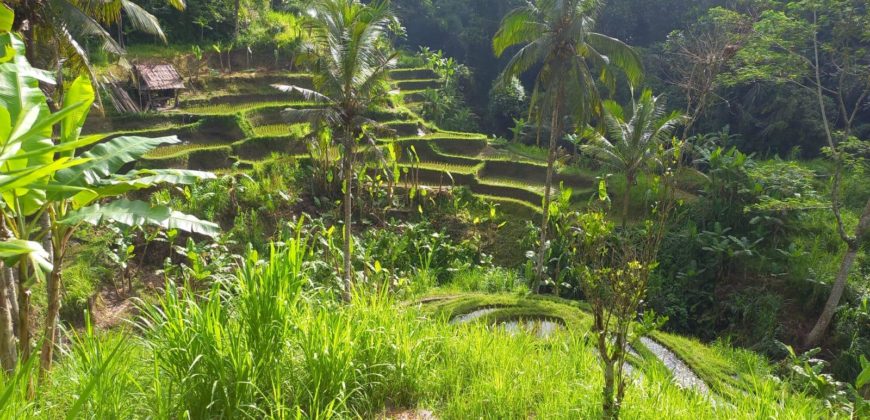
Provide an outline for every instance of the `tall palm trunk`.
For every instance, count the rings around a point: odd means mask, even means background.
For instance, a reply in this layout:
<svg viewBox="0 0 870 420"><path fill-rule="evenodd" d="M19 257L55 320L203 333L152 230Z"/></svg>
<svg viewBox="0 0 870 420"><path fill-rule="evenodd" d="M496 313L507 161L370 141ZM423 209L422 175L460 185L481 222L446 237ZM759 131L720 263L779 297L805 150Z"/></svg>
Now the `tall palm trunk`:
<svg viewBox="0 0 870 420"><path fill-rule="evenodd" d="M353 180L352 165L354 141L349 129L345 129L345 150L342 167L345 185L344 192L344 221L345 227L344 231L343 256L344 269L343 278L344 284L342 295L345 302L351 302L353 279L353 272L351 256L352 226L352 195L351 191Z"/></svg>
<svg viewBox="0 0 870 420"><path fill-rule="evenodd" d="M819 343L827 330L832 320L843 294L852 268L863 240L865 240L870 233L870 199L868 201L855 231L855 236L853 240L847 242L848 246L847 251L841 262L840 267L830 294L822 313L814 327L805 339L805 346L812 347Z"/></svg>
<svg viewBox="0 0 870 420"><path fill-rule="evenodd" d="M535 281L533 287L533 293L539 293L541 285L544 280L549 222L549 211L557 147L561 132L562 126L562 118L561 114L564 100L564 81L560 79L556 91L556 96L552 110L551 127L551 133L548 151L548 162L542 210L542 217L540 241Z"/></svg>
<svg viewBox="0 0 870 420"><path fill-rule="evenodd" d="M15 340L10 299L7 284L13 281L11 270L8 269L0 263L0 295L0 364L5 372L10 372L15 368L17 360L16 357Z"/></svg>
<svg viewBox="0 0 870 420"><path fill-rule="evenodd" d="M627 225L627 221L630 207L630 197L632 188L635 181L635 175L632 173L626 173L626 184L624 193L623 198L622 221L622 228L625 229Z"/></svg>
<svg viewBox="0 0 870 420"><path fill-rule="evenodd" d="M8 268L0 261L0 363L5 372L11 372L15 367L17 362L15 344L15 335L13 323L13 318L15 315L13 311L13 300L15 299L12 292L14 285L14 276L11 268ZM13 235L6 229L5 218L0 217L0 235L4 241Z"/></svg>

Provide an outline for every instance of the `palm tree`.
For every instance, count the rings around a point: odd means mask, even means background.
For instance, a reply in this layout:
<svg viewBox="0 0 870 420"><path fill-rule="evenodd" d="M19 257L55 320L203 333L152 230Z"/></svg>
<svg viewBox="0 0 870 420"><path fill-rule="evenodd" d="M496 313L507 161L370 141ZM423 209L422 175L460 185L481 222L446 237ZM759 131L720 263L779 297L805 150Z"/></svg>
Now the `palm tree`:
<svg viewBox="0 0 870 420"><path fill-rule="evenodd" d="M123 55L124 49L107 30L106 26L123 24L122 15L126 15L127 21L134 29L166 39L157 19L137 4L129 0L3 0L14 9L16 18L16 30L21 33L25 41L29 61L38 67L54 69L60 62L78 74L88 73L92 81L96 82L82 41L89 37L101 42L101 48L110 54ZM185 0L166 0L168 4L179 10L185 10Z"/></svg>
<svg viewBox="0 0 870 420"><path fill-rule="evenodd" d="M324 105L317 109L289 109L284 113L291 122L310 122L315 136L324 126L332 129L333 140L342 147L341 165L344 199L343 298L350 301L353 271L351 260L352 220L352 191L356 143L360 140L374 141L373 136L381 129L377 123L366 116L373 106L387 103L389 99L389 70L394 66L394 54L390 44L389 33L397 21L390 9L388 0L376 0L366 5L357 0L317 0L312 3L307 24L310 30L311 47L316 56L314 83L315 90L309 90L296 86L274 85L283 91L302 93L306 98Z"/></svg>
<svg viewBox="0 0 870 420"><path fill-rule="evenodd" d="M547 240L552 183L557 144L563 135L566 114L570 114L578 125L583 126L600 108L597 78L612 89L616 83L614 68L622 69L631 84L638 84L642 76L642 66L639 55L627 45L616 39L594 32L595 19L601 4L601 0L536 0L511 11L503 20L493 42L496 55L501 56L511 46L522 45L508 63L499 80L504 83L536 66L540 66L532 96L532 109L550 113L551 119L547 174L546 178L540 241L534 290L538 291L543 277L545 253Z"/></svg>
<svg viewBox="0 0 870 420"><path fill-rule="evenodd" d="M631 190L639 174L645 170L660 164L659 157L659 147L669 145L674 132L678 126L685 122L684 116L677 111L666 116L662 97L654 97L651 90L645 90L638 101L634 102L631 117L627 119L621 106L612 100L603 102L603 122L605 133L594 130L586 130L591 142L581 146L581 150L597 159L603 164L625 175L626 183L623 195L622 226L626 226L629 208Z"/></svg>

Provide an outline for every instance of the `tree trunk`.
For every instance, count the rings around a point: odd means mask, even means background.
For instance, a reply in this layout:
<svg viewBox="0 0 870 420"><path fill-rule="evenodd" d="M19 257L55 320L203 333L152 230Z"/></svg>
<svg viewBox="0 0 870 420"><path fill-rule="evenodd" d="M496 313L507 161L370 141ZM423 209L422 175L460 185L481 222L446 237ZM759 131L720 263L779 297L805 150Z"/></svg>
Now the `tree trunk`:
<svg viewBox="0 0 870 420"><path fill-rule="evenodd" d="M352 226L352 196L351 192L353 177L352 170L353 148L353 140L350 133L345 133L346 137L345 152L343 158L343 172L345 185L344 194L344 221L345 227L344 232L343 255L344 271L343 276L344 284L342 296L345 302L350 302L352 295L353 272L351 256Z"/></svg>
<svg viewBox="0 0 870 420"><path fill-rule="evenodd" d="M15 337L14 333L10 297L8 291L8 284L13 281L11 270L8 269L0 262L0 363L5 372L9 372L13 371L17 363L15 344Z"/></svg>
<svg viewBox="0 0 870 420"><path fill-rule="evenodd" d="M31 336L29 315L31 302L30 298L31 290L25 287L29 276L27 265L21 262L19 266L17 286L18 288L17 292L19 312L18 311L19 351L20 359L25 360L29 359L31 353L30 342Z"/></svg>
<svg viewBox="0 0 870 420"><path fill-rule="evenodd" d="M241 0L235 0L234 5L234 19L233 40L237 40L240 32L240 22Z"/></svg>
<svg viewBox="0 0 870 420"><path fill-rule="evenodd" d="M804 343L806 347L811 347L815 346L819 343L829 327L843 294L853 265L862 242L870 232L870 199L868 201L855 232L855 236L852 240L848 242L848 249L842 261L830 294L823 311L814 327L807 336Z"/></svg>
<svg viewBox="0 0 870 420"><path fill-rule="evenodd" d="M118 45L122 48L124 48L123 29L123 15L122 13L119 17L118 24L117 22L118 30Z"/></svg>
<svg viewBox="0 0 870 420"><path fill-rule="evenodd" d="M5 274L7 279L6 288L6 295L8 300L11 318L13 325L13 331L17 336L18 326L18 315L19 311L17 293L17 289L15 279L15 270L11 267L7 267Z"/></svg>
<svg viewBox="0 0 870 420"><path fill-rule="evenodd" d="M605 360L603 365L604 371L604 377L603 400L602 406L603 410L603 419L613 419L618 418L618 410L617 405L614 399L615 375L614 368L614 364L610 361Z"/></svg>
<svg viewBox="0 0 870 420"><path fill-rule="evenodd" d="M627 225L627 221L629 213L630 201L630 195L635 179L635 175L632 173L626 173L626 184L623 198L622 221L622 228L625 229Z"/></svg>
<svg viewBox="0 0 870 420"><path fill-rule="evenodd" d="M624 372L626 349L626 337L628 333L627 329L619 328L619 336L616 341L616 353L613 359L614 363L613 364L615 371L615 377L616 393L613 400L615 405L611 411L611 418L617 419L619 416L625 392L625 370Z"/></svg>
<svg viewBox="0 0 870 420"><path fill-rule="evenodd" d="M44 375L51 367L53 359L53 351L55 347L60 306L60 291L62 282L61 273L62 262L59 253L55 253L55 257L53 261L54 268L49 277L47 285L47 292L48 304L44 328L44 336L40 358L41 375Z"/></svg>
<svg viewBox="0 0 870 420"><path fill-rule="evenodd" d="M18 314L18 307L15 298L15 277L11 268L0 262L0 364L6 372L11 372L15 367L18 355L15 346L15 318ZM12 233L6 227L6 218L0 215L0 240L6 240L12 237Z"/></svg>
<svg viewBox="0 0 870 420"><path fill-rule="evenodd" d="M836 166L831 195L832 208L836 221L839 235L848 247L847 252L843 259L830 294L822 313L811 331L804 340L805 347L812 347L819 343L826 332L834 315L845 288L851 268L857 255L857 250L870 222L870 201L869 199L856 231L856 238L849 238L845 231L844 224L840 213L839 190L840 179L843 163L833 137L832 130L825 106L820 67L818 32L813 32L813 39L815 92L823 122L823 126ZM813 17L814 25L818 20L817 14L814 10Z"/></svg>
<svg viewBox="0 0 870 420"><path fill-rule="evenodd" d="M564 88L560 85L557 89L557 95L555 99L551 121L551 133L548 151L548 162L542 210L542 217L540 241L535 281L533 285L533 293L539 293L544 278L549 222L549 210L551 198L552 184L558 140L561 132L561 125L562 119L561 114L564 95Z"/></svg>

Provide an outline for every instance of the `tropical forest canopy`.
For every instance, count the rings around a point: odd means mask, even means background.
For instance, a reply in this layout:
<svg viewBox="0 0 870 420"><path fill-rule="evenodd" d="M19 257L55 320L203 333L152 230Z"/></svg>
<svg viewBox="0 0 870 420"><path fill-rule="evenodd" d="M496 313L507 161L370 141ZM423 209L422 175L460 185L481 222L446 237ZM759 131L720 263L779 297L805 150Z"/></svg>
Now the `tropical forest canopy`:
<svg viewBox="0 0 870 420"><path fill-rule="evenodd" d="M3 0L0 5L0 411L3 418L608 418L866 418L870 413L870 5L864 0Z"/></svg>

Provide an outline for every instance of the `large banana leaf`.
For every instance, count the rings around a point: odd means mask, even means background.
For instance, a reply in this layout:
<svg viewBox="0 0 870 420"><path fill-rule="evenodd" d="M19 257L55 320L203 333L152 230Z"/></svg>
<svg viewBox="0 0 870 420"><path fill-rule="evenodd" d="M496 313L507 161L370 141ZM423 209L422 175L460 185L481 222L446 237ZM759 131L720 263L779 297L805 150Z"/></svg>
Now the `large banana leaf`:
<svg viewBox="0 0 870 420"><path fill-rule="evenodd" d="M44 70L33 68L27 60L25 52L25 45L22 39L18 36L12 33L0 33L0 45L4 50L4 56L3 65L13 65L23 76L34 78L44 83L53 85L55 82L53 73Z"/></svg>
<svg viewBox="0 0 870 420"><path fill-rule="evenodd" d="M126 164L137 160L144 154L163 144L176 144L181 141L175 136L156 138L127 136L116 138L96 146L81 156L90 159L87 163L59 172L55 178L58 183L65 185L82 186L99 184L102 180L114 174Z"/></svg>
<svg viewBox="0 0 870 420"><path fill-rule="evenodd" d="M62 151L75 150L67 145L55 145L45 137L46 132L50 133L53 126L60 122L70 114L75 113L84 106L85 102L79 102L66 107L55 113L35 121L28 119L23 120L26 125L20 125L19 121L14 121L8 110L4 108L0 109L0 123L8 117L8 131L0 129L0 142L3 146L0 156L0 166L4 166L8 160L14 158L21 161L37 157L41 159ZM91 136L84 139L70 143L80 147L100 140L100 136ZM30 149L24 153L23 149ZM1 99L0 103L6 104ZM25 146L31 144L35 146Z"/></svg>
<svg viewBox="0 0 870 420"><path fill-rule="evenodd" d="M196 182L207 179L215 179L216 177L213 173L209 172L191 170L169 169L148 169L146 170L140 170L132 171L124 175L116 177L111 182L124 182L134 180L139 183L147 184L152 186L159 184L190 185Z"/></svg>
<svg viewBox="0 0 870 420"><path fill-rule="evenodd" d="M0 33L6 33L11 32L14 21L14 12L9 7L4 4L0 4Z"/></svg>
<svg viewBox="0 0 870 420"><path fill-rule="evenodd" d="M28 260L34 268L34 272L39 279L44 278L44 273L52 271L53 267L48 252L44 249L40 243L36 242L17 239L0 241L0 258L7 266L13 266L23 259Z"/></svg>
<svg viewBox="0 0 870 420"><path fill-rule="evenodd" d="M83 159L76 159L62 158L46 165L30 168L14 172L6 172L0 173L0 194L4 194L4 198L9 204L14 197L12 190L20 190L13 193L19 197L25 194L27 189L40 188L46 184L38 185L39 181L48 177L57 171L78 165L86 161Z"/></svg>
<svg viewBox="0 0 870 420"><path fill-rule="evenodd" d="M30 66L23 54L23 44L19 38L5 33L0 41L7 52L15 51L13 59L0 65L0 106L6 110L0 118L10 129L3 129L0 139L0 149L4 158L0 164L0 173L8 177L32 175L36 168L42 168L53 163L55 155L49 150L53 145L51 124L44 124L51 116L44 95L39 86L42 74ZM7 205L26 215L34 214L44 204L45 192L38 189L29 189L19 188L13 191L7 188L12 180L8 178L2 180L7 189L3 195ZM26 157L16 156L20 153L26 153Z"/></svg>
<svg viewBox="0 0 870 420"><path fill-rule="evenodd" d="M85 106L78 107L75 112L72 112L61 121L60 132L60 143L63 144L77 141L89 112L91 104L94 102L95 96L93 86L87 76L81 75L71 84L64 96L64 103L83 103ZM72 155L74 151L69 151L67 155Z"/></svg>
<svg viewBox="0 0 870 420"><path fill-rule="evenodd" d="M217 224L199 219L193 216L174 211L164 206L152 206L148 203L140 201L132 201L125 199L120 199L104 205L96 204L71 212L61 223L75 225L84 222L96 225L105 222L116 223L128 226L145 226L149 225L169 229L175 229L215 237L221 231Z"/></svg>
<svg viewBox="0 0 870 420"><path fill-rule="evenodd" d="M116 176L102 181L97 185L90 186L86 188L76 187L66 189L76 194L72 197L74 208L80 208L90 204L97 199L118 196L128 192L149 188L162 184L181 185L191 185L201 180L214 179L215 175L209 172L169 169L165 170L150 170L132 171L124 175ZM62 186L56 184L51 187L56 187L61 191Z"/></svg>

